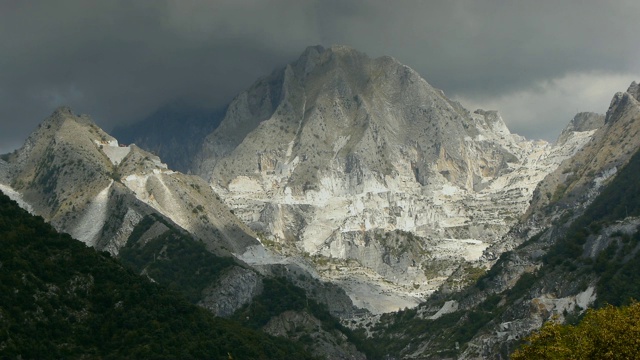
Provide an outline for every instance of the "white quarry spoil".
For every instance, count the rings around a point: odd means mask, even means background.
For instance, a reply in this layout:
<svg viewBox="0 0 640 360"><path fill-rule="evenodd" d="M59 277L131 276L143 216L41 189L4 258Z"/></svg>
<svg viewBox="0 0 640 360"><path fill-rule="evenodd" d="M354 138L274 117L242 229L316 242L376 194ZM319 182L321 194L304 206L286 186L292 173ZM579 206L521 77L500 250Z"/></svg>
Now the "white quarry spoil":
<svg viewBox="0 0 640 360"><path fill-rule="evenodd" d="M89 246L95 246L96 242L103 227L107 220L108 212L108 194L114 181L111 181L108 186L99 192L88 204L86 210L84 210L78 223L69 232L74 238L83 242Z"/></svg>
<svg viewBox="0 0 640 360"><path fill-rule="evenodd" d="M105 141L94 141L107 156L114 165L120 164L124 158L128 155L131 150L130 146L121 146L116 139Z"/></svg>
<svg viewBox="0 0 640 360"><path fill-rule="evenodd" d="M172 220L188 231L192 230L192 223L191 218L188 214L181 199L176 199L174 193L165 183L163 177L172 175L175 172L168 170L164 171L159 169L153 169L152 173L144 174L130 174L123 179L123 183L131 190L135 193L137 198L142 201L151 206L162 214L169 214Z"/></svg>
<svg viewBox="0 0 640 360"><path fill-rule="evenodd" d="M542 141L526 141L510 134L505 144L521 159L499 177L482 179L482 190L476 191L461 188L442 179L425 186L419 185L409 173L387 176L384 184L365 173L363 182L356 188L350 185L349 177L340 167L324 172L317 188L295 195L285 184L287 178L274 174L260 173L257 177L239 176L230 180L228 188L213 185L214 189L242 220L249 224L266 224L266 235L286 250L282 257L259 252L255 249L241 255L241 259L251 264L284 263L292 253L344 261L354 259L361 265L345 264L338 271L317 266L317 271L322 277L343 287L357 306L361 306L375 313L383 313L417 305L441 285L462 261L477 262L485 249L502 236L526 209L537 184L563 160L579 149L589 138L588 134L577 133L578 140L555 146ZM365 233L377 230L387 232L397 230L411 233L424 241L423 263L416 263L413 267L395 263L385 264L382 260L385 249L367 242ZM411 167L400 158L396 160L397 168ZM433 270L430 264L439 261L449 262ZM290 234L297 234L297 239L291 249ZM296 224L296 216L304 217L300 225ZM344 140L340 139L333 147L340 148ZM300 207L309 207L307 211L300 212Z"/></svg>
<svg viewBox="0 0 640 360"><path fill-rule="evenodd" d="M29 204L24 201L22 195L16 191L8 185L4 184L0 184L0 191L4 193L6 195L12 200L17 202L20 207L25 210L32 214L34 214L34 212L33 208Z"/></svg>
<svg viewBox="0 0 640 360"><path fill-rule="evenodd" d="M340 285L349 295L355 306L366 309L375 315L387 313L407 308L412 308L418 305L421 301L422 297L416 296L412 296L393 284L379 277L375 278L352 273L347 274L346 272L340 279L333 279L333 282Z"/></svg>
<svg viewBox="0 0 640 360"><path fill-rule="evenodd" d="M430 317L430 319L437 319L446 314L454 312L458 310L459 306L458 302L454 300L450 300L445 302L442 307L435 314Z"/></svg>

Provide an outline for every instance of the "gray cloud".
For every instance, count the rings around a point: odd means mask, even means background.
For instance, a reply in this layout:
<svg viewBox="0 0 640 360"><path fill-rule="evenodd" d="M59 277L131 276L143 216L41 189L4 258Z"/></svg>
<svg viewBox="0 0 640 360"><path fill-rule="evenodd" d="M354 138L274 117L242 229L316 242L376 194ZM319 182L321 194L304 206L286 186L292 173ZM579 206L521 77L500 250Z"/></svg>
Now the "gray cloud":
<svg viewBox="0 0 640 360"><path fill-rule="evenodd" d="M562 108L563 101L584 111L595 98L580 91L561 91L547 84L561 80L563 89L571 89L571 80L588 76L603 86L618 86L619 82L606 81L612 77L629 76L628 83L640 74L640 50L635 33L640 4L634 0L597 1L593 0L512 2L493 0L417 1L299 0L159 1L25 1L9 0L0 5L0 152L19 146L31 130L58 105L68 104L78 112L90 114L104 129L140 118L167 102L182 99L212 106L222 106L259 77L292 60L308 45L346 44L374 56L390 55L417 70L427 81L469 104L504 107L508 114L505 119L511 127L527 136L551 136L539 129L560 128L568 121L567 115L540 110L541 104L515 100L514 94L555 94L551 108ZM585 86L583 82L575 82L575 86Z"/></svg>

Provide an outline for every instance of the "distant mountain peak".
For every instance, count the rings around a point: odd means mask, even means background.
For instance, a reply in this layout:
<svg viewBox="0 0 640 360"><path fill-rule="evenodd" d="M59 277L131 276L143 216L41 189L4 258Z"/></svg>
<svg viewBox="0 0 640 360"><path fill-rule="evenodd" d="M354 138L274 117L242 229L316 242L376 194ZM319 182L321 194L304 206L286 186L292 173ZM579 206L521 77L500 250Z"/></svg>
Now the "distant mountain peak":
<svg viewBox="0 0 640 360"><path fill-rule="evenodd" d="M569 125L575 131L588 131L595 130L599 128L604 125L604 115L592 112L581 112L577 113L571 121Z"/></svg>
<svg viewBox="0 0 640 360"><path fill-rule="evenodd" d="M72 110L69 106L64 105L57 108L56 108L52 114L52 116L74 116L74 114Z"/></svg>
<svg viewBox="0 0 640 360"><path fill-rule="evenodd" d="M44 127L48 129L59 126L67 120L70 120L87 125L95 125L94 121L87 115L83 114L79 115L74 113L71 107L65 105L57 108L46 118L43 121L39 126Z"/></svg>
<svg viewBox="0 0 640 360"><path fill-rule="evenodd" d="M639 84L635 81L633 81L627 90L627 94L628 93L633 96L636 100L640 101L640 84Z"/></svg>
<svg viewBox="0 0 640 360"><path fill-rule="evenodd" d="M575 115L556 140L556 145L563 144L572 137L572 134L579 132L595 131L605 125L605 117L604 115L592 112L580 112Z"/></svg>
<svg viewBox="0 0 640 360"><path fill-rule="evenodd" d="M318 54L323 52L327 49L321 45L314 45L312 46L308 46L304 51L301 56L306 56L310 54Z"/></svg>
<svg viewBox="0 0 640 360"><path fill-rule="evenodd" d="M620 113L625 112L629 108L636 108L640 100L640 86L634 80L629 87L626 92L620 92L616 93L612 99L608 110L606 116L605 123L610 123L608 122L614 121L619 118Z"/></svg>
<svg viewBox="0 0 640 360"><path fill-rule="evenodd" d="M59 124L65 120L69 118L75 118L76 116L72 110L69 106L60 106L53 111L48 117L43 120L40 126L50 126L55 124Z"/></svg>
<svg viewBox="0 0 640 360"><path fill-rule="evenodd" d="M417 247L392 261L384 253L398 250L380 241L379 235L389 233L403 241L403 232L414 233L422 247L435 246L425 239L473 239L481 243L498 238L526 209L535 185L564 158L564 152L547 159L548 143L530 142L510 132L497 111L478 110L472 113L434 88L413 69L388 56L373 59L349 46L309 47L291 64L260 79L234 99L219 127L205 139L201 153L194 163L194 172L207 179L236 214L255 230L296 253L356 262L397 283L413 296L418 293L412 284L429 282L421 270L409 276L409 268L427 269L435 259L418 256ZM428 285L418 291L429 291ZM361 298L376 297L359 294Z"/></svg>

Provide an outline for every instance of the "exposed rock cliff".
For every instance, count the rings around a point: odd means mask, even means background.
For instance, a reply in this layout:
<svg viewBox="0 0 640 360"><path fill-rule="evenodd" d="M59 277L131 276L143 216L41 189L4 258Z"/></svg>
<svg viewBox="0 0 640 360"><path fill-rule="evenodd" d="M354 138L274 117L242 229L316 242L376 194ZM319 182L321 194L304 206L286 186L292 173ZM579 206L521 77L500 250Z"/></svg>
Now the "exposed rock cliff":
<svg viewBox="0 0 640 360"><path fill-rule="evenodd" d="M600 128L604 125L605 119L604 115L591 112L581 112L576 115L565 128L557 139L556 144L564 144L578 133L587 132L592 132Z"/></svg>
<svg viewBox="0 0 640 360"><path fill-rule="evenodd" d="M365 355L359 352L354 345L348 342L346 336L337 330L324 329L322 322L306 312L301 312L287 311L272 319L264 326L263 330L267 333L271 335L288 338L297 342L313 344L309 348L313 354L329 359L342 360L366 360Z"/></svg>
<svg viewBox="0 0 640 360"><path fill-rule="evenodd" d="M530 209L505 237L485 251L484 258L495 263L487 273L481 273L476 282L459 290L455 285L456 272L440 289L438 293L414 310L382 317L380 323L368 330L385 351L401 358L506 358L522 339L554 316L560 321L575 321L587 308L609 303L622 304L638 294L636 265L640 247L640 197L638 177L640 169L640 139L637 135L640 110L632 85L629 91L615 95L602 126L594 131L592 125L582 127L579 120L589 118L600 124L600 117L592 115L578 115L563 134L574 132L578 139L586 133L592 133L590 141L540 183Z"/></svg>
<svg viewBox="0 0 640 360"><path fill-rule="evenodd" d="M171 170L155 156L133 145L125 146L99 128L86 116L77 116L68 108L60 108L40 125L21 148L0 163L0 190L20 201L23 207L42 217L59 229L90 246L117 256L150 280L183 292L189 299L219 316L228 317L262 293L264 280L268 277L284 278L306 290L311 298L326 305L331 314L347 317L354 311L353 304L344 291L335 285L322 283L305 259L285 259L280 262L265 263L264 259L274 255L259 242L252 230L243 224L200 177L185 175ZM245 263L251 252L258 254L254 262ZM232 254L243 254L242 258L230 259Z"/></svg>
<svg viewBox="0 0 640 360"><path fill-rule="evenodd" d="M100 129L86 115L76 116L69 108L63 107L58 109L37 128L26 141L23 147L7 158L7 163L3 166L4 186L16 192L32 209L60 230L68 233L91 246L116 254L125 243L134 227L146 214L159 213L202 240L213 250L222 253L237 252L252 244L257 244L252 231L239 221L199 177L184 175L170 170L155 156L140 149L134 145L126 146L119 145L118 141Z"/></svg>
<svg viewBox="0 0 640 360"><path fill-rule="evenodd" d="M567 134L563 143L554 146L542 141L529 141L510 133L497 111L479 111L471 113L430 85L413 70L390 57L372 59L343 45L329 48L309 47L297 61L260 80L231 103L222 124L208 137L194 165L195 172L208 180L235 213L283 255L310 257L323 276L345 287L355 302L378 313L414 305L439 286L462 262L477 260L486 247L502 237L527 208L534 188L543 177L588 141L590 134Z"/></svg>
<svg viewBox="0 0 640 360"><path fill-rule="evenodd" d="M591 139L576 155L565 161L542 181L535 193L528 213L530 217L542 218L541 212L552 214L548 219L552 220L564 215L566 211L575 211L577 206L584 208L599 192L603 185L607 183L618 170L627 163L640 146L639 134L640 130L640 105L637 92L638 86L634 81L627 91L615 94L605 117L603 126L596 130Z"/></svg>

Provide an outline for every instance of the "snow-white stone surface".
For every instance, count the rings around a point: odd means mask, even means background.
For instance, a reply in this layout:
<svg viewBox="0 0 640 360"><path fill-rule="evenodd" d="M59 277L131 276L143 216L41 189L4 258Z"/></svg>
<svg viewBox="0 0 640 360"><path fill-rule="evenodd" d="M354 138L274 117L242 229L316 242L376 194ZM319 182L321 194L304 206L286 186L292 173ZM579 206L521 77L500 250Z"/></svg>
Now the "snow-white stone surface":
<svg viewBox="0 0 640 360"><path fill-rule="evenodd" d="M74 238L83 242L89 246L94 246L103 227L106 222L108 213L108 194L114 181L111 181L108 186L99 192L88 204L76 226L69 232Z"/></svg>
<svg viewBox="0 0 640 360"><path fill-rule="evenodd" d="M432 254L423 261L451 261L454 268L461 261L477 261L487 247L500 238L526 209L537 184L564 159L576 152L589 138L590 132L577 133L577 140L570 137L564 144L556 146L540 141L528 141L518 137L508 135L501 130L497 133L506 139L501 142L520 158L499 176L482 179L477 191L466 189L436 177L430 184L420 186L409 172L388 176L383 183L365 169L357 187L339 167L322 173L317 187L301 194L294 194L290 187L282 186L286 181L286 176L276 173L270 174L264 173L257 177L239 176L231 180L227 188L212 185L239 217L248 224L264 223L268 233L278 241L287 243L291 234L297 234L295 247L303 253L337 259L356 259L381 276L366 277L358 283L344 280L358 275L346 266L344 276L336 277L320 271L324 278L341 284L354 301L374 312L396 310L415 304L434 290L447 278L446 271L438 276L426 279L420 263L415 271L407 267L383 264L381 260L385 249L365 246L365 239L352 242L353 234L379 230L388 231L401 230L429 240L425 250ZM400 157L396 162L396 169L410 171L411 166ZM345 145L346 138L341 138L333 145L336 153ZM282 262L282 258L265 255L261 262ZM305 218L299 227L295 223L295 213ZM415 294L412 286L416 282L422 284L420 291ZM248 262L257 262L260 256L256 255ZM269 203L276 211L265 211ZM299 213L300 206L312 209ZM483 136L487 138L497 135L485 132ZM385 282L397 283L388 289Z"/></svg>
<svg viewBox="0 0 640 360"><path fill-rule="evenodd" d="M20 207L32 214L34 214L34 211L30 204L24 201L24 200L21 194L16 191L8 185L4 184L0 184L0 191L1 191L11 199L17 202Z"/></svg>
<svg viewBox="0 0 640 360"><path fill-rule="evenodd" d="M113 139L108 141L95 141L96 143L113 164L116 165L120 164L124 158L128 155L131 150L131 146L120 146L117 140Z"/></svg>
<svg viewBox="0 0 640 360"><path fill-rule="evenodd" d="M430 317L430 319L437 319L446 314L454 312L458 310L459 305L457 301L453 300L450 300L445 302L441 308L435 314Z"/></svg>
<svg viewBox="0 0 640 360"><path fill-rule="evenodd" d="M562 320L564 320L564 314L577 312L581 313L591 306L595 302L597 295L594 286L590 286L585 290L573 296L557 298L550 294L546 294L532 300L533 304L539 308L543 308L549 313L558 316Z"/></svg>
<svg viewBox="0 0 640 360"><path fill-rule="evenodd" d="M320 262L343 262L343 276L318 266L319 274L334 283L357 275L362 268L375 274L362 279L368 286L344 286L354 299L364 289L380 288L385 281L394 285L388 291L398 297L424 297L444 282L462 262L478 261L483 250L500 239L527 210L537 184L565 159L578 151L593 134L593 129L577 119L556 146L543 141L530 141L511 133L497 111L477 110L471 113L430 85L416 72L392 58L372 59L348 47L337 46L305 52L298 61L256 83L232 102L222 123L206 140L194 171L209 181L214 189L241 220L273 241L275 249L283 254L318 258ZM366 298L370 308L384 308L375 304L375 290Z"/></svg>

